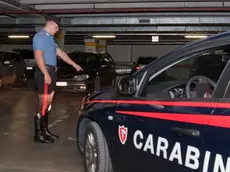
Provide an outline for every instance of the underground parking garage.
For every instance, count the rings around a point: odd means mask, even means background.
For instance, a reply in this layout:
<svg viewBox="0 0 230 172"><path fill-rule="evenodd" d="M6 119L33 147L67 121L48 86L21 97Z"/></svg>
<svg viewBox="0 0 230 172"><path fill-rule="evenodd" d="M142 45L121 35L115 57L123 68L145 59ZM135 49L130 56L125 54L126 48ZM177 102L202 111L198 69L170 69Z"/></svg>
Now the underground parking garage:
<svg viewBox="0 0 230 172"><path fill-rule="evenodd" d="M171 171L184 172L194 171L213 172L230 172L229 130L230 126L228 89L230 68L228 61L230 57L230 0L219 1L211 0L148 0L144 1L126 0L51 0L44 1L28 0L0 0L0 150L0 171L19 172L95 172L123 172L154 171L167 172Z"/></svg>

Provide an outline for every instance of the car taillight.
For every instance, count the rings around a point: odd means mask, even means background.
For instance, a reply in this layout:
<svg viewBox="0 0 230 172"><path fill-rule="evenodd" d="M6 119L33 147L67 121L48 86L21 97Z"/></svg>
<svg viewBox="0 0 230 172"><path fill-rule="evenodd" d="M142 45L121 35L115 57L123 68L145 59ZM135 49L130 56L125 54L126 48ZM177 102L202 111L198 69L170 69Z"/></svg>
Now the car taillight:
<svg viewBox="0 0 230 172"><path fill-rule="evenodd" d="M138 66L137 65L136 70L139 70L140 68L140 66Z"/></svg>

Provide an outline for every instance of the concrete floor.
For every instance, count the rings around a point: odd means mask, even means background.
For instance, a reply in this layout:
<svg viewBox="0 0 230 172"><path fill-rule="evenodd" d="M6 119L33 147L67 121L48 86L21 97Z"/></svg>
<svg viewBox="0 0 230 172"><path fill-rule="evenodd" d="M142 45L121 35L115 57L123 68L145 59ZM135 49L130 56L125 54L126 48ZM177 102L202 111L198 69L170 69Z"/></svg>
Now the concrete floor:
<svg viewBox="0 0 230 172"><path fill-rule="evenodd" d="M77 112L81 96L76 94L64 93L58 93L55 95L55 99L53 103L50 122L50 130L60 136L60 139L53 144L42 144L33 142L33 134L34 130L33 125L33 116L35 105L35 99L36 95L33 90L17 89L13 88L12 90L0 90L0 172L7 172L84 172L83 161L76 147L75 134L75 130L77 118Z"/></svg>

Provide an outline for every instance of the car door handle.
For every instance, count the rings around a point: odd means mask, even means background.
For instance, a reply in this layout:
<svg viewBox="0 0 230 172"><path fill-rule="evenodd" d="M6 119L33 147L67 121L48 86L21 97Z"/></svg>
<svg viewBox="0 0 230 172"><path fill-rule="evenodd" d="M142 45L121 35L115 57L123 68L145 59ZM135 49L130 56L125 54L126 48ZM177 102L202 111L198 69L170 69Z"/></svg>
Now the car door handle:
<svg viewBox="0 0 230 172"><path fill-rule="evenodd" d="M113 119L117 122L124 122L126 120L126 116L122 115L123 116L113 116ZM109 120L111 120L111 116L110 114Z"/></svg>
<svg viewBox="0 0 230 172"><path fill-rule="evenodd" d="M9 65L9 67L13 67L13 65Z"/></svg>
<svg viewBox="0 0 230 172"><path fill-rule="evenodd" d="M173 132L184 135L198 137L200 136L200 131L192 129L187 129L175 127L173 127L172 130Z"/></svg>

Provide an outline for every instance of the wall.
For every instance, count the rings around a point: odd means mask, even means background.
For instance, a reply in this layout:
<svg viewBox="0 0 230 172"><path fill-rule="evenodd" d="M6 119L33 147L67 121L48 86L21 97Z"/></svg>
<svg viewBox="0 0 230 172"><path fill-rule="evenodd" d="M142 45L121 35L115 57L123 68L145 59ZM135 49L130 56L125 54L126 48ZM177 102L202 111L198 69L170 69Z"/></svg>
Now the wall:
<svg viewBox="0 0 230 172"><path fill-rule="evenodd" d="M108 51L116 62L134 62L138 57L139 56L157 56L159 57L173 50L182 46L183 45L108 45L107 50L108 48ZM11 45L7 44L5 45L0 45L0 50L3 51L11 51L14 49L32 49L32 45ZM84 51L84 45L65 45L65 51L68 53L74 51Z"/></svg>

